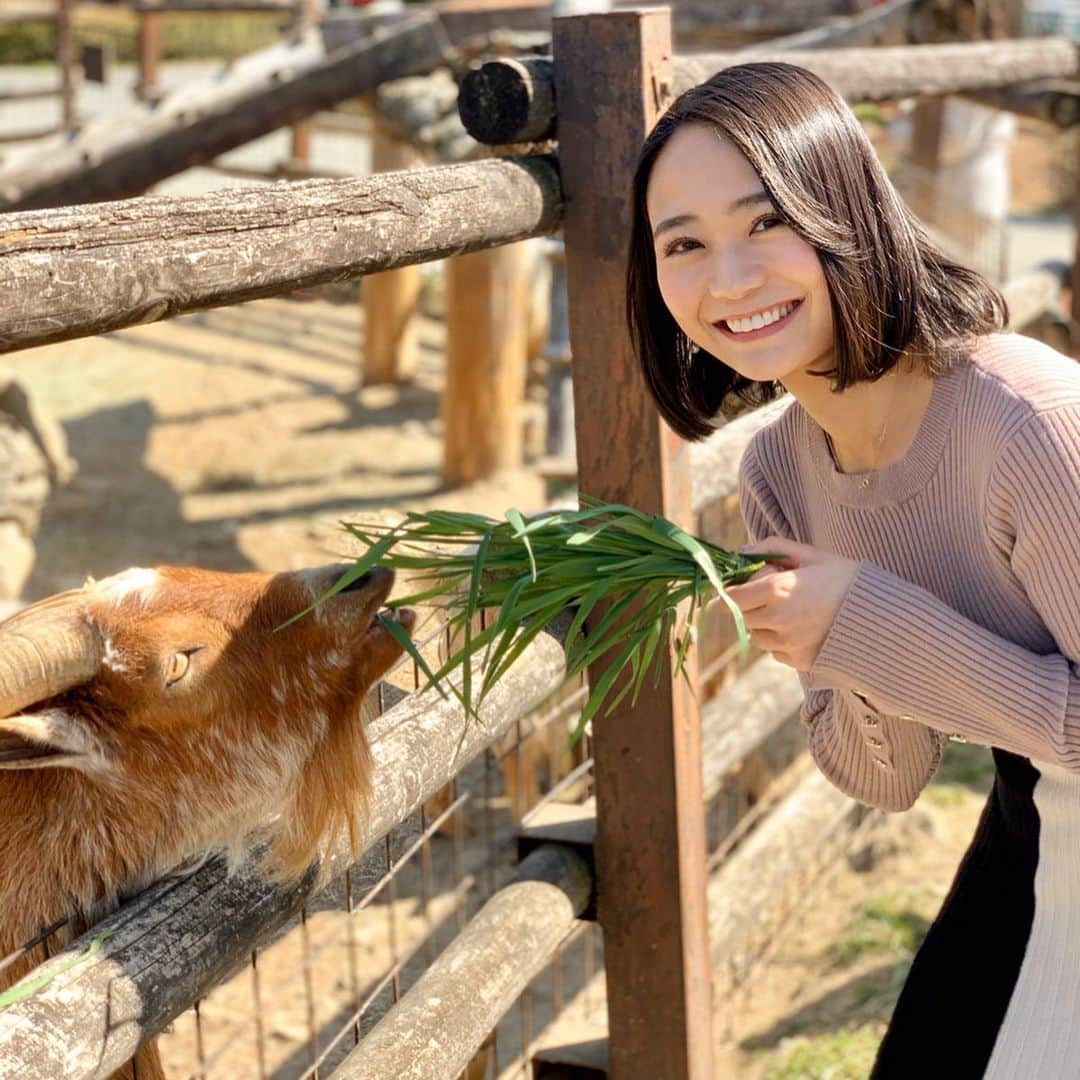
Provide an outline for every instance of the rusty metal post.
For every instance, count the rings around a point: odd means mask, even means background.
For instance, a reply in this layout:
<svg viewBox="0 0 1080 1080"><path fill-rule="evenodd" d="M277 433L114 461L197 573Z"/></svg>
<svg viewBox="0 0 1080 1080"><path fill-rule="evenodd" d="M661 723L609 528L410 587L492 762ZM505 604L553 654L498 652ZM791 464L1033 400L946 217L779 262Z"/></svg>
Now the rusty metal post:
<svg viewBox="0 0 1080 1080"><path fill-rule="evenodd" d="M688 446L665 428L647 393L625 326L624 282L632 171L641 142L669 97L672 81L670 12L666 8L555 19L553 43L561 169L566 200L565 228L577 450L581 491L666 515L685 526L692 526ZM696 704L683 681L669 677L654 689L648 679L637 704L595 721L595 778L598 815L597 858L599 918L604 931L610 1039L609 1068L614 1079L713 1080L710 975L706 899L706 857L699 726ZM596 679L605 665L601 659L589 676Z"/></svg>
<svg viewBox="0 0 1080 1080"><path fill-rule="evenodd" d="M57 60L59 71L63 130L68 131L74 127L75 119L74 86L73 71L74 55L72 29L72 0L57 0L56 21L56 38Z"/></svg>

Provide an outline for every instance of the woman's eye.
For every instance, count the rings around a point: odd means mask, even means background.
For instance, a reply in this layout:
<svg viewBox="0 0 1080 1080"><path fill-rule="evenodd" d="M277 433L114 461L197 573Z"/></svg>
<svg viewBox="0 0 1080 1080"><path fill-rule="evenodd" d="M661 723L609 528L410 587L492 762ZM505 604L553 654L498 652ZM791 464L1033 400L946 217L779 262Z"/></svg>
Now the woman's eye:
<svg viewBox="0 0 1080 1080"><path fill-rule="evenodd" d="M762 216L755 221L751 230L751 234L770 229L785 223L782 217L775 214Z"/></svg>
<svg viewBox="0 0 1080 1080"><path fill-rule="evenodd" d="M186 652L176 652L171 658L168 665L166 673L166 685L170 686L182 678L188 671L190 664L190 655Z"/></svg>
<svg viewBox="0 0 1080 1080"><path fill-rule="evenodd" d="M681 254L699 245L697 241L687 238L681 238L672 241L664 247L664 256Z"/></svg>

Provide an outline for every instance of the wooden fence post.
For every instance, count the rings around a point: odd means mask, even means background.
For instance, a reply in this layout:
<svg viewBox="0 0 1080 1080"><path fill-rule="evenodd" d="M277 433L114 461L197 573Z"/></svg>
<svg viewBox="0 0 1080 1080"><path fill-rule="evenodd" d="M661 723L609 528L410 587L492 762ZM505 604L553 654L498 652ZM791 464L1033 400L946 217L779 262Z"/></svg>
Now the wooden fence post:
<svg viewBox="0 0 1080 1080"><path fill-rule="evenodd" d="M443 396L444 442L443 481L447 488L471 483L502 469L521 465L523 450L523 407L526 377L528 332L526 254L523 244L515 244L455 257L446 263L446 378Z"/></svg>
<svg viewBox="0 0 1080 1080"><path fill-rule="evenodd" d="M420 266L410 266L363 278L361 288L364 317L364 336L361 384L365 386L406 381L412 376L416 362L417 341L415 317L421 292L422 274ZM371 173L403 170L423 163L422 154L408 142L395 138L379 120L372 105L373 121Z"/></svg>
<svg viewBox="0 0 1080 1080"><path fill-rule="evenodd" d="M291 129L291 161L309 165L311 156L312 126L309 118L295 122ZM298 0L293 29L305 30L319 21L319 13L315 0Z"/></svg>
<svg viewBox="0 0 1080 1080"><path fill-rule="evenodd" d="M157 86L162 47L161 34L161 11L140 10L138 14L138 63L139 73L135 96L144 101L148 100Z"/></svg>
<svg viewBox="0 0 1080 1080"><path fill-rule="evenodd" d="M918 101L913 111L910 157L916 168L914 211L923 222L933 225L940 224L938 217L938 189L944 137L944 118L947 100L943 95Z"/></svg>
<svg viewBox="0 0 1080 1080"><path fill-rule="evenodd" d="M624 319L624 281L632 171L642 140L669 98L672 81L670 13L664 8L555 19L553 44L561 171L566 199L565 230L580 490L659 513L692 528L689 448L661 423L636 364ZM595 778L598 816L597 857L599 918L604 931L612 1078L715 1080L712 1065L711 984L706 903L706 851L699 720L695 702L683 681L669 672L654 689L648 679L636 705L595 721ZM589 673L594 681L603 669L603 659Z"/></svg>
<svg viewBox="0 0 1080 1080"><path fill-rule="evenodd" d="M1073 223L1076 237L1070 282L1070 332L1071 352L1074 358L1080 360L1080 153L1078 153L1074 165L1074 187L1072 201Z"/></svg>
<svg viewBox="0 0 1080 1080"><path fill-rule="evenodd" d="M72 0L57 0L56 23L56 48L60 79L60 88L63 130L68 131L74 127L75 120L74 78L72 69L74 61L74 49L72 27Z"/></svg>

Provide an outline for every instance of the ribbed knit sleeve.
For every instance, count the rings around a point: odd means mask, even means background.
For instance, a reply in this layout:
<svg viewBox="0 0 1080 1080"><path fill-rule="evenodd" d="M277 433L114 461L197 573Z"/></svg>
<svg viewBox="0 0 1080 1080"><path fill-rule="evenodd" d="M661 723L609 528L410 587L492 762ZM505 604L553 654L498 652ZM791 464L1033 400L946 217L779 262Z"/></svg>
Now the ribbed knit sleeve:
<svg viewBox="0 0 1080 1080"><path fill-rule="evenodd" d="M899 811L911 807L940 764L942 738L936 732L874 706L860 688L813 687L807 673L798 673L806 696L799 718L808 730L808 748L819 769L834 786L861 802L884 810ZM773 535L796 540L762 469L754 439L740 463L739 486L741 510L751 542Z"/></svg>
<svg viewBox="0 0 1080 1080"><path fill-rule="evenodd" d="M1031 415L1009 438L989 474L986 491L987 539L1001 554L1049 632L1050 650L1037 653L994 633L962 616L929 592L866 562L862 563L810 672L810 686L861 690L879 707L931 728L1080 772L1080 509L1080 404L1073 403Z"/></svg>

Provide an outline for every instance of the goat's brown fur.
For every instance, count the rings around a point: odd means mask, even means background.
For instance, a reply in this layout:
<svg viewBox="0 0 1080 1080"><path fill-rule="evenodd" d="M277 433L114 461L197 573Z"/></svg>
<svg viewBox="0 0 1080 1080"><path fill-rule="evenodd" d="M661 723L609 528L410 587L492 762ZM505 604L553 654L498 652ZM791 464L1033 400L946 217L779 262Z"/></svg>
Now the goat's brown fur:
<svg viewBox="0 0 1080 1080"><path fill-rule="evenodd" d="M362 698L401 654L401 647L373 619L389 588L389 576L340 594L289 627L277 629L332 584L342 567L291 574L227 574L184 568L132 571L87 588L84 615L100 638L104 658L96 677L0 722L0 741L8 762L0 777L0 957L10 954L42 928L78 911L86 913L208 849L225 845L238 854L255 829L267 829L272 844L267 868L285 878L304 873L323 845L347 829L352 837L370 789L370 760L361 717ZM0 986L10 985L42 957L27 957L0 973ZM186 671L168 686L169 663L181 654L188 656ZM140 1078L160 1076L151 1052L140 1059ZM65 751L54 758L40 756L57 740ZM412 617L400 617L407 631Z"/></svg>

